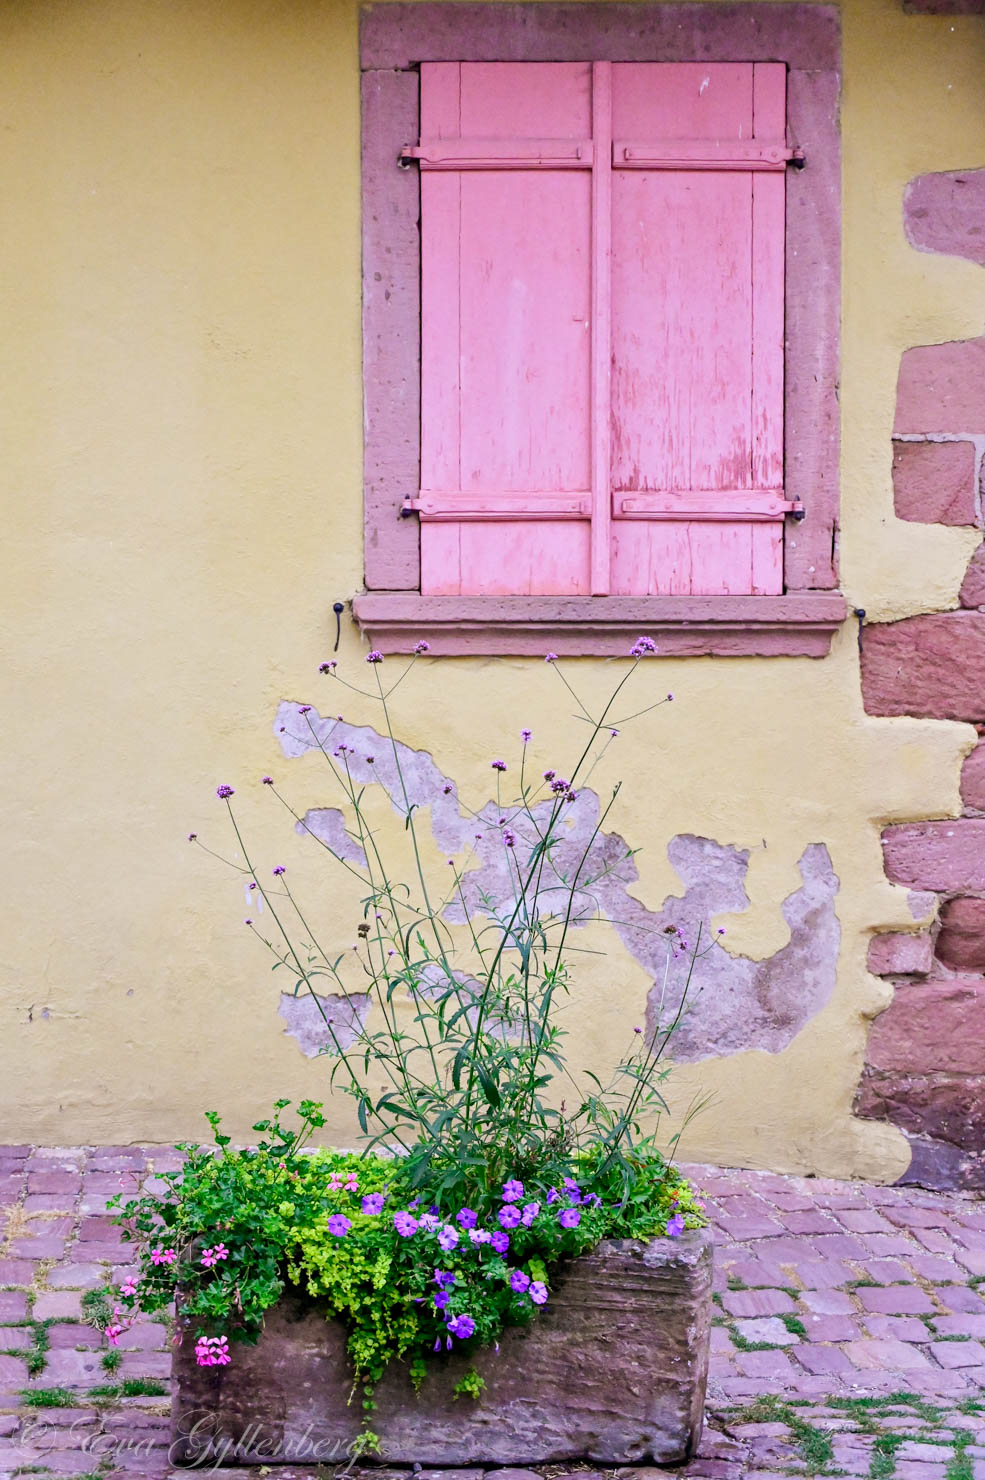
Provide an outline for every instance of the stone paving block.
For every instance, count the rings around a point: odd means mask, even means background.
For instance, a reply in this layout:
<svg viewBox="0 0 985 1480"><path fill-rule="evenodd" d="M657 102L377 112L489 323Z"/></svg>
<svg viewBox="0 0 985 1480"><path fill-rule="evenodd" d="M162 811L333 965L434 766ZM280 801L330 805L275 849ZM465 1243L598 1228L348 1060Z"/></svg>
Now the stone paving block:
<svg viewBox="0 0 985 1480"><path fill-rule="evenodd" d="M89 1349L102 1348L104 1344L101 1333L94 1328L81 1322L55 1323L48 1327L49 1344L52 1349L63 1350L81 1347Z"/></svg>
<svg viewBox="0 0 985 1480"><path fill-rule="evenodd" d="M12 1240L9 1245L9 1251L14 1257L35 1260L56 1260L62 1257L66 1248L66 1239L62 1237L42 1234L34 1234Z"/></svg>
<svg viewBox="0 0 985 1480"><path fill-rule="evenodd" d="M734 1317L753 1317L775 1315L781 1313L792 1313L795 1309L795 1303L785 1291L776 1289L757 1289L744 1291L727 1291L722 1294L722 1302L725 1309Z"/></svg>
<svg viewBox="0 0 985 1480"><path fill-rule="evenodd" d="M73 1349L49 1350L43 1373L35 1385L47 1386L90 1386L109 1380L100 1362L101 1352L98 1348L79 1352Z"/></svg>
<svg viewBox="0 0 985 1480"><path fill-rule="evenodd" d="M745 1352L739 1351L736 1356L736 1367L745 1376L769 1379L794 1378L795 1371L786 1355L780 1351L757 1351Z"/></svg>
<svg viewBox="0 0 985 1480"><path fill-rule="evenodd" d="M908 1343L891 1339L863 1339L843 1345L843 1349L855 1365L863 1369L870 1367L885 1370L907 1371L929 1365L928 1359L920 1350Z"/></svg>
<svg viewBox="0 0 985 1480"><path fill-rule="evenodd" d="M34 1337L33 1328L26 1326L0 1326L0 1353L9 1353L26 1352L34 1346Z"/></svg>
<svg viewBox="0 0 985 1480"><path fill-rule="evenodd" d="M26 1362L20 1358L11 1356L0 1356L0 1391L17 1390L26 1385L28 1376Z"/></svg>
<svg viewBox="0 0 985 1480"><path fill-rule="evenodd" d="M854 1275L843 1263L824 1259L812 1259L808 1257L793 1262L792 1266L805 1289L825 1289L838 1288L846 1284Z"/></svg>
<svg viewBox="0 0 985 1480"><path fill-rule="evenodd" d="M786 1284L788 1278L778 1263L750 1258L746 1255L729 1251L725 1261L728 1271L751 1288L780 1286Z"/></svg>
<svg viewBox="0 0 985 1480"><path fill-rule="evenodd" d="M915 1316L888 1316L876 1314L868 1314L865 1319L865 1325L870 1337L882 1339L887 1338L926 1344L932 1338L932 1334L926 1325Z"/></svg>
<svg viewBox="0 0 985 1480"><path fill-rule="evenodd" d="M810 1315L804 1321L807 1338L811 1343L820 1342L837 1342L860 1339L861 1333L857 1321L847 1316L830 1316Z"/></svg>
<svg viewBox="0 0 985 1480"><path fill-rule="evenodd" d="M760 1317L762 1318L736 1320L735 1329L746 1342L767 1342L779 1346L797 1344L801 1338L789 1331L778 1317Z"/></svg>
<svg viewBox="0 0 985 1480"><path fill-rule="evenodd" d="M896 1315L917 1314L934 1314L936 1309L930 1297L918 1286L897 1286L879 1287L859 1287L857 1294L864 1309L882 1314Z"/></svg>
<svg viewBox="0 0 985 1480"><path fill-rule="evenodd" d="M26 1292L0 1290L0 1322L7 1323L21 1321L27 1317L27 1296Z"/></svg>
<svg viewBox="0 0 985 1480"><path fill-rule="evenodd" d="M816 1375L828 1373L833 1374L853 1375L857 1372L857 1368L838 1346L809 1344L799 1346L794 1354L796 1361L812 1374Z"/></svg>
<svg viewBox="0 0 985 1480"><path fill-rule="evenodd" d="M0 1285L17 1285L26 1286L32 1283L35 1272L34 1262L24 1259L16 1259L2 1258L0 1262Z"/></svg>
<svg viewBox="0 0 985 1480"><path fill-rule="evenodd" d="M966 1278L966 1272L956 1261L937 1255L911 1252L906 1256L909 1264L922 1278L937 1284L952 1282L963 1283Z"/></svg>
<svg viewBox="0 0 985 1480"><path fill-rule="evenodd" d="M96 1263L68 1263L50 1271L47 1276L47 1285L53 1288L86 1289L97 1287L105 1283L109 1272Z"/></svg>
<svg viewBox="0 0 985 1480"><path fill-rule="evenodd" d="M805 1290L799 1295L799 1300L810 1312L822 1315L845 1315L853 1313L854 1307L848 1294L840 1290L829 1288L820 1290Z"/></svg>
<svg viewBox="0 0 985 1480"><path fill-rule="evenodd" d="M937 1316L934 1321L934 1328L942 1335L965 1335L976 1338L985 1338L985 1314L962 1314L947 1316Z"/></svg>
<svg viewBox="0 0 985 1480"><path fill-rule="evenodd" d="M935 1296L949 1313L985 1314L985 1303L980 1292L981 1287L973 1288L962 1285L938 1286L935 1291Z"/></svg>
<svg viewBox="0 0 985 1480"><path fill-rule="evenodd" d="M73 1290L58 1290L56 1291L43 1291L35 1297L33 1308L33 1316L39 1320L73 1318L82 1317L81 1293Z"/></svg>
<svg viewBox="0 0 985 1480"><path fill-rule="evenodd" d="M958 1342L932 1342L929 1349L942 1368L953 1369L978 1366L985 1366L985 1348L978 1341Z"/></svg>

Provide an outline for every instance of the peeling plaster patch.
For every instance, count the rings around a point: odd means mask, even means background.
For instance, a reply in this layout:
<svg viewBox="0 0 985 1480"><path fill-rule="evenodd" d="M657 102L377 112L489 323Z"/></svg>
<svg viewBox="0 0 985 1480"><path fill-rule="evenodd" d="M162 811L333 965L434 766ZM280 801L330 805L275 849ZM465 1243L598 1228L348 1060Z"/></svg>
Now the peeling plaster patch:
<svg viewBox="0 0 985 1480"><path fill-rule="evenodd" d="M648 995L647 1022L652 1032L661 1009L668 927L679 927L692 942L700 925L710 948L695 964L686 1014L675 1032L673 1056L689 1062L754 1049L774 1053L782 1051L829 1000L835 984L841 930L834 907L840 884L824 844L809 844L798 863L803 884L783 901L782 912L791 934L787 944L765 960L732 955L708 935L710 918L747 911L748 851L692 835L676 835L667 846L668 857L685 887L682 896L668 896L656 910L649 909L629 892L639 876L630 847L618 833L600 831L592 841L600 816L599 797L586 787L565 811L563 834L552 852L540 897L540 915L546 917L567 902L567 883L587 845L591 843L583 873L587 883L574 896L573 926L602 915L655 982ZM428 753L390 742L370 727L358 727L283 703L275 727L286 756L298 756L320 744L331 753L341 742L351 749L347 765L357 784L381 784L401 815L409 803L430 810L432 832L442 850L468 854L461 888L469 911L507 918L513 904L516 861L537 838L530 818L509 816L509 826L517 836L517 849L507 849L502 841L503 814L492 799L475 815L462 815L455 786ZM324 841L346 839L342 815L332 808L307 813L327 829ZM677 1012L684 974L671 971L662 1009L664 1020ZM444 913L451 924L465 920L463 905L454 899ZM533 808L535 824L541 828L552 807L548 800ZM313 1003L308 1003L316 1034L321 1020ZM305 1004L288 996L295 1011Z"/></svg>
<svg viewBox="0 0 985 1480"><path fill-rule="evenodd" d="M275 733L287 758L296 758L311 750L322 748L330 755L342 742L353 752L347 758L349 772L358 784L380 783L390 797L395 809L402 815L408 804L431 809L432 830L439 846L448 852L459 852L467 845L472 819L461 816L456 785L440 771L428 752L414 750L400 742L395 743L369 726L355 726L330 716L322 718L313 707L306 715L299 714L297 704L281 702L275 722Z"/></svg>
<svg viewBox="0 0 985 1480"><path fill-rule="evenodd" d="M318 998L317 1002L310 993L299 996L284 992L281 997L278 1013L286 1023L285 1033L297 1041L303 1053L310 1058L325 1052L335 1054L337 1042L344 1049L349 1048L362 1031L369 1009L369 998L368 994L332 995Z"/></svg>
<svg viewBox="0 0 985 1480"><path fill-rule="evenodd" d="M933 915L936 909L938 898L936 894L932 892L910 890L907 895L907 903L914 921L924 922L929 916Z"/></svg>
<svg viewBox="0 0 985 1480"><path fill-rule="evenodd" d="M344 814L338 808L315 808L306 812L302 820L295 824L295 831L302 835L310 833L342 858L362 866L367 865L364 849L350 835L346 829Z"/></svg>
<svg viewBox="0 0 985 1480"><path fill-rule="evenodd" d="M789 943L764 961L733 955L715 947L696 961L685 1015L675 1032L672 1054L679 1061L692 1061L754 1049L775 1053L782 1051L830 998L835 982L841 930L834 907L839 885L825 845L812 843L802 854L798 866L804 884L784 901L781 911L790 929ZM667 853L685 885L683 897L669 897L655 914L630 898L629 905L638 918L618 931L635 957L654 974L655 982L648 998L647 1027L652 1033L659 1014L666 1023L678 1010L682 982L671 973L661 1010L664 951L658 937L671 924L679 924L692 942L699 922L705 927L713 915L749 908L744 885L749 853L704 839L685 835L673 838Z"/></svg>

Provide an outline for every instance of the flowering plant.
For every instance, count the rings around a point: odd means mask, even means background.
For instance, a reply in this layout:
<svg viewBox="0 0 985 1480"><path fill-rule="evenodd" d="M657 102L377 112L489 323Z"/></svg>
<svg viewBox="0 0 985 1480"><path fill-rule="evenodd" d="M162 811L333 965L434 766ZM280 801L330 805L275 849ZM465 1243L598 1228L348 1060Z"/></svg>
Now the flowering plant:
<svg viewBox="0 0 985 1480"><path fill-rule="evenodd" d="M298 705L296 717L328 765L345 801L345 827L327 836L293 809L269 776L262 782L362 889L362 917L354 946L340 953L324 949L281 865L262 879L244 843L227 784L219 786L244 862L229 860L272 920L269 936L250 918L246 923L322 1016L333 1084L352 1097L365 1148L360 1155L311 1150L305 1144L326 1123L321 1104L302 1100L297 1132L282 1126L285 1099L257 1126L258 1146L235 1151L214 1112L208 1114L218 1151L185 1145L186 1165L157 1192L116 1205L124 1229L141 1245L140 1272L121 1289L115 1321L120 1330L133 1306L157 1310L177 1295L179 1313L194 1330L199 1365L227 1365L236 1340L254 1340L287 1281L306 1289L349 1326L349 1353L370 1405L372 1386L393 1358L406 1358L419 1381L427 1355L493 1342L505 1325L530 1320L547 1301L562 1263L608 1237L674 1237L705 1222L700 1203L657 1144L667 1048L684 1011L700 942L669 931L661 1004L629 1037L629 1046L607 1079L568 1066L558 1008L569 988L566 958L571 931L603 916L599 884L622 862L601 830L621 788L614 785L604 805L588 785L625 722L658 707L654 703L625 718L616 709L623 688L655 645L641 637L611 697L596 715L581 701L552 653L547 661L575 701L585 736L568 768L533 766L530 730L521 731L517 791L506 798L507 760L492 759L496 800L466 817L472 832L465 861L448 860L447 882L439 890L426 865L415 795L391 718L392 694L427 646L388 684L380 652L367 655L374 689L345 686L380 705L384 727L365 754L348 726ZM374 778L387 788L411 845L413 879L401 882L387 869L380 835L368 816L365 787ZM330 1006L349 1006L345 1032ZM462 1390L477 1393L480 1380L472 1373ZM333 661L321 671L344 684Z"/></svg>

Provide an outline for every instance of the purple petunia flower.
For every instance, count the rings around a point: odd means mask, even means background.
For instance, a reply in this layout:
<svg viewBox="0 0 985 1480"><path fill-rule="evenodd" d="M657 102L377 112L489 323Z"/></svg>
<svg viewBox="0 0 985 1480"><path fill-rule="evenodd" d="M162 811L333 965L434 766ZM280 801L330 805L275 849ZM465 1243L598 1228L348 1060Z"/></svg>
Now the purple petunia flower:
<svg viewBox="0 0 985 1480"><path fill-rule="evenodd" d="M459 1241L459 1234L457 1230L449 1225L444 1225L437 1234L437 1239L440 1246L446 1253L455 1248Z"/></svg>
<svg viewBox="0 0 985 1480"><path fill-rule="evenodd" d="M430 649L430 644L425 640L420 640L415 645L413 650L415 655L419 655L428 652Z"/></svg>
<svg viewBox="0 0 985 1480"><path fill-rule="evenodd" d="M383 654L378 650L373 649L367 656L365 662L372 664L377 664L384 661Z"/></svg>
<svg viewBox="0 0 985 1480"><path fill-rule="evenodd" d="M352 1225L350 1220L343 1214L338 1213L330 1216L328 1220L328 1231L335 1236L342 1237L348 1233Z"/></svg>
<svg viewBox="0 0 985 1480"><path fill-rule="evenodd" d="M579 1186L571 1177L563 1179L563 1187L571 1202L576 1206L581 1200L581 1194Z"/></svg>
<svg viewBox="0 0 985 1480"><path fill-rule="evenodd" d="M510 1244L509 1236L506 1232L497 1230L493 1232L490 1237L490 1243L495 1252L502 1255L508 1251Z"/></svg>
<svg viewBox="0 0 985 1480"><path fill-rule="evenodd" d="M498 1216L499 1222L504 1229L512 1229L517 1227L521 1221L521 1214L519 1209L515 1205L507 1204L500 1209Z"/></svg>
<svg viewBox="0 0 985 1480"><path fill-rule="evenodd" d="M469 1208L464 1207L456 1214L456 1221L460 1224L463 1229L472 1229L476 1226L478 1219L476 1212Z"/></svg>
<svg viewBox="0 0 985 1480"><path fill-rule="evenodd" d="M433 1281L440 1288L451 1288L456 1282L456 1277L454 1273L450 1271L445 1271L435 1267Z"/></svg>
<svg viewBox="0 0 985 1480"><path fill-rule="evenodd" d="M433 1233L435 1229L441 1227L441 1219L435 1217L433 1213L421 1213L421 1225L425 1233Z"/></svg>
<svg viewBox="0 0 985 1480"><path fill-rule="evenodd" d="M529 1228L540 1212L540 1202L533 1201L525 1205L522 1212L522 1222L524 1226Z"/></svg>
<svg viewBox="0 0 985 1480"><path fill-rule="evenodd" d="M418 1221L409 1212L401 1211L394 1214L393 1225L399 1235L406 1238L411 1236L418 1230Z"/></svg>
<svg viewBox="0 0 985 1480"><path fill-rule="evenodd" d="M219 799L227 799L233 795L234 795L234 788L226 784L221 784L217 789L216 794Z"/></svg>
<svg viewBox="0 0 985 1480"><path fill-rule="evenodd" d="M502 1195L502 1201L509 1203L515 1202L523 1196L524 1190L523 1183L516 1179L509 1179L503 1184Z"/></svg>
<svg viewBox="0 0 985 1480"><path fill-rule="evenodd" d="M546 1199L549 1204L553 1204L559 1200L560 1195L555 1187L551 1187L548 1192Z"/></svg>
<svg viewBox="0 0 985 1480"><path fill-rule="evenodd" d="M680 1212L676 1212L669 1220L666 1226L666 1234L671 1237L676 1237L681 1235L685 1230L685 1221L683 1216Z"/></svg>
<svg viewBox="0 0 985 1480"><path fill-rule="evenodd" d="M377 1215L382 1211L385 1201L385 1196L381 1193L372 1193L363 1197L361 1205L362 1212L367 1215L373 1216Z"/></svg>
<svg viewBox="0 0 985 1480"><path fill-rule="evenodd" d="M451 1297L447 1291L441 1290L434 1295L433 1300L433 1305L436 1310L443 1310L447 1308Z"/></svg>
<svg viewBox="0 0 985 1480"><path fill-rule="evenodd" d="M451 1336L463 1340L472 1336L475 1330L475 1322L470 1316L463 1314L454 1317L448 1322L447 1329Z"/></svg>
<svg viewBox="0 0 985 1480"><path fill-rule="evenodd" d="M548 1298L548 1291L546 1285L540 1281L533 1281L530 1286L528 1291L531 1301L537 1305L542 1305L546 1303Z"/></svg>
<svg viewBox="0 0 985 1480"><path fill-rule="evenodd" d="M568 1208L561 1211L558 1217L558 1221L561 1227L568 1229L577 1227L580 1222L581 1216L581 1211L577 1208Z"/></svg>
<svg viewBox="0 0 985 1480"><path fill-rule="evenodd" d="M518 1293L522 1293L528 1289L531 1283L530 1276L521 1269L515 1269L511 1272L509 1283L512 1290Z"/></svg>
<svg viewBox="0 0 985 1480"><path fill-rule="evenodd" d="M475 1245L481 1245L491 1243L493 1236L489 1231L477 1228L473 1228L469 1230L469 1241Z"/></svg>

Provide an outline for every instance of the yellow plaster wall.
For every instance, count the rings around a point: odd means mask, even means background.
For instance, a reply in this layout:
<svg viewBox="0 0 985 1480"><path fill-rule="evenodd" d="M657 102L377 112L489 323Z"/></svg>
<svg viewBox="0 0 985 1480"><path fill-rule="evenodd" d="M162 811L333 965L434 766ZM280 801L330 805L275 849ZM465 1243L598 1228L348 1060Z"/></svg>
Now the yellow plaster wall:
<svg viewBox="0 0 985 1480"><path fill-rule="evenodd" d="M9 0L0 10L0 156L5 202L3 321L3 550L4 881L2 1141L164 1141L201 1132L201 1108L220 1107L239 1137L275 1096L325 1093L329 1066L302 1058L276 1014L277 984L244 928L242 888L184 840L188 830L225 842L215 784L231 781L260 856L289 865L341 947L355 931L355 897L311 871L310 851L249 783L271 770L301 805L328 801L311 758L284 763L271 726L280 699L322 700L316 664L330 653L332 602L358 590L361 570L357 6L328 0ZM726 920L730 949L765 956L786 939L778 904L799 883L795 864L807 843L825 842L840 880L841 963L835 997L782 1054L747 1053L680 1071L676 1099L705 1092L714 1102L688 1133L687 1154L700 1159L893 1179L909 1156L896 1129L851 1118L868 1019L886 1004L890 988L865 973L865 948L873 927L915 926L905 895L881 874L881 823L956 812L958 761L974 740L970 726L865 717L860 702L855 624L848 623L827 660L659 660L640 677L646 691L674 690L676 703L619 740L627 784L612 823L640 853L638 896L652 906L679 888L664 848L681 831L752 849L749 911ZM844 191L843 572L847 598L878 618L952 604L974 539L966 531L901 523L893 519L889 443L898 358L906 346L982 332L985 276L970 264L914 252L903 240L900 205L904 183L919 172L985 163L982 22L903 16L896 0L845 0ZM424 665L398 711L401 734L482 799L492 737L528 723L540 737L565 729L568 708L540 662L454 660ZM640 1014L648 980L612 936L612 955L580 973L571 1019L578 1056L621 1047L620 1027ZM588 692L601 692L612 670L588 661L573 666ZM338 656L355 666L362 649L350 630ZM329 1129L352 1138L343 1106Z"/></svg>

